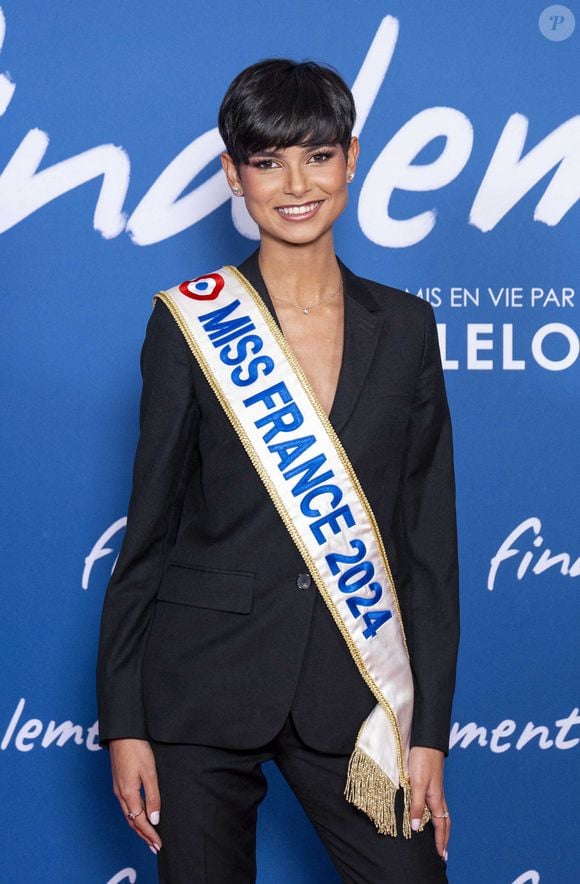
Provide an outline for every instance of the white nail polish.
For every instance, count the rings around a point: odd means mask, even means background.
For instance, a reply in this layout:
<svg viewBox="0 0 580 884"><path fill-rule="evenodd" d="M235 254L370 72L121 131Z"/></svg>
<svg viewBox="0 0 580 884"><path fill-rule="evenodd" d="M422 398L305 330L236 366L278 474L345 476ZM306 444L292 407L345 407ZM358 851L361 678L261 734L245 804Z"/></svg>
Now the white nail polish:
<svg viewBox="0 0 580 884"><path fill-rule="evenodd" d="M446 862L448 859L448 852L446 848L443 855Z"/></svg>
<svg viewBox="0 0 580 884"><path fill-rule="evenodd" d="M417 831L420 827L421 821L420 819L412 819L411 822L411 827L413 831Z"/></svg>
<svg viewBox="0 0 580 884"><path fill-rule="evenodd" d="M153 842L153 846L159 851L161 848L161 847L157 842Z"/></svg>
<svg viewBox="0 0 580 884"><path fill-rule="evenodd" d="M150 820L153 825L158 825L160 818L160 812L158 811L152 811L150 815Z"/></svg>
<svg viewBox="0 0 580 884"><path fill-rule="evenodd" d="M155 856L157 855L157 851L154 846L150 845L148 845L151 851Z"/></svg>

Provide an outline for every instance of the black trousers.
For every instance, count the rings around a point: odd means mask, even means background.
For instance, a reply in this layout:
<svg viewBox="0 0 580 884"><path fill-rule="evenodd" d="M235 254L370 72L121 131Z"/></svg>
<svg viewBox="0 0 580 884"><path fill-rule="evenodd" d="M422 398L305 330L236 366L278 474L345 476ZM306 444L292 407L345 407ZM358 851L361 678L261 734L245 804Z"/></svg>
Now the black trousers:
<svg viewBox="0 0 580 884"><path fill-rule="evenodd" d="M279 734L270 743L256 749L240 751L190 744L151 741L156 761L161 795L161 819L158 828L164 844L157 856L159 881L163 884L254 884L256 877L256 836L257 810L268 788L261 766L263 762L273 759L312 822L345 884L447 884L446 863L437 852L434 841L434 828L431 822L407 839L402 836L402 789L397 792L397 837L379 834L368 817L347 801L343 795L349 756L323 753L309 747L301 740L290 714Z"/></svg>

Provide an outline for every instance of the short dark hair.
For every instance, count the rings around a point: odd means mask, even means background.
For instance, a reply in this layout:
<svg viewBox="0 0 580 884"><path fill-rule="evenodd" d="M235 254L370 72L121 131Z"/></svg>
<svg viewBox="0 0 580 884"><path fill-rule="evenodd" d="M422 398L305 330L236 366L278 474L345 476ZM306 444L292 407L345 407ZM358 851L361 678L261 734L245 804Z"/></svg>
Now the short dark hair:
<svg viewBox="0 0 580 884"><path fill-rule="evenodd" d="M269 148L283 149L292 145L310 146L340 143L346 156L352 135L356 114L352 93L342 78L332 67L307 60L300 62L285 58L267 58L243 69L230 84L220 106L218 116L218 128L227 150L237 168L243 163L247 164L250 155Z"/></svg>

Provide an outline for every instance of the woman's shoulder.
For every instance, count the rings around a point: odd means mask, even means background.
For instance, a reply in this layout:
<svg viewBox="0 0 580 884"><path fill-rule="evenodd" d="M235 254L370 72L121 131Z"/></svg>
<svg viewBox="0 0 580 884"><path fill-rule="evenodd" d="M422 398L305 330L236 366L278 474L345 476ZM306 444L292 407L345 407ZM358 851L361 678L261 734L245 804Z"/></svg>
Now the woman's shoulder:
<svg viewBox="0 0 580 884"><path fill-rule="evenodd" d="M151 305L151 311L147 319L142 347L141 361L145 360L160 365L166 365L173 363L189 364L191 360L191 353L184 335L181 330L167 303L161 298L153 295Z"/></svg>
<svg viewBox="0 0 580 884"><path fill-rule="evenodd" d="M357 280L367 291L376 303L378 311L389 313L394 311L403 312L407 318L415 317L419 322L424 322L427 314L433 311L432 305L427 301L413 293L373 279L357 275Z"/></svg>

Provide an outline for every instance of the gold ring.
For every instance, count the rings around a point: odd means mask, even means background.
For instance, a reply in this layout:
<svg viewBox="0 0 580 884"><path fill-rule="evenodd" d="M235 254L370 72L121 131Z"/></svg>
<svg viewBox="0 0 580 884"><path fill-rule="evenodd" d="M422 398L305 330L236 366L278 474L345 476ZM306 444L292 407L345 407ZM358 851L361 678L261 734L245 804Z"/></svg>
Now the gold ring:
<svg viewBox="0 0 580 884"><path fill-rule="evenodd" d="M136 813L131 812L127 813L127 817L132 821L133 821L143 812L143 808L142 808Z"/></svg>

